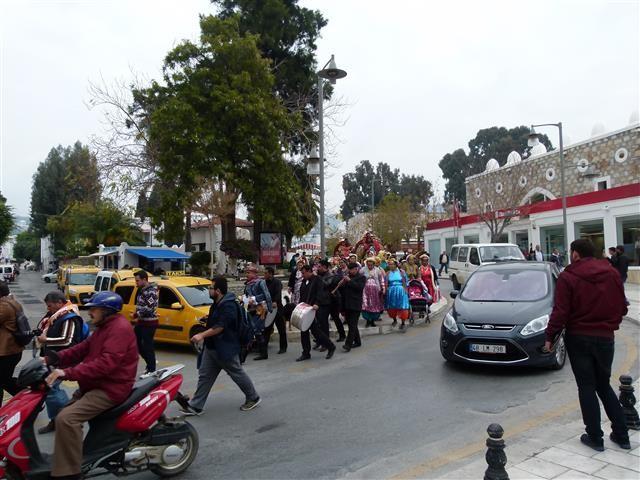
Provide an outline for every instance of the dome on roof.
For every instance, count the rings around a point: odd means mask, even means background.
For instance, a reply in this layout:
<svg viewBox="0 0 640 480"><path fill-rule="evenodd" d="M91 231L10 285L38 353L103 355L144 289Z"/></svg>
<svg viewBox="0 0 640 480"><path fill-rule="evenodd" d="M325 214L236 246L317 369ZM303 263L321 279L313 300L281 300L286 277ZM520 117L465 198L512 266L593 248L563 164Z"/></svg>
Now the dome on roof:
<svg viewBox="0 0 640 480"><path fill-rule="evenodd" d="M507 160L507 165L513 165L521 162L522 159L520 154L515 151L513 151L508 155Z"/></svg>
<svg viewBox="0 0 640 480"><path fill-rule="evenodd" d="M500 168L500 166L497 160L493 158L492 158L487 161L487 162L485 171L489 172L490 171L496 170Z"/></svg>
<svg viewBox="0 0 640 480"><path fill-rule="evenodd" d="M634 110L631 114L629 118L629 125L632 125L638 123L640 119L639 118L639 114L638 110Z"/></svg>
<svg viewBox="0 0 640 480"><path fill-rule="evenodd" d="M595 123L593 127L591 132L591 136L594 137L601 135L606 133L606 129L603 123Z"/></svg>

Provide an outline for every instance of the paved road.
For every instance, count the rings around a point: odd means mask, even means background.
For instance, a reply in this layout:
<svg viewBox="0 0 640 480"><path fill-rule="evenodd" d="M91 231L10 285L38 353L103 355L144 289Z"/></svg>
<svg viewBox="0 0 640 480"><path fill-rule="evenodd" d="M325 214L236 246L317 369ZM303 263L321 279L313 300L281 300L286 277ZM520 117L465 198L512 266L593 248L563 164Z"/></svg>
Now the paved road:
<svg viewBox="0 0 640 480"><path fill-rule="evenodd" d="M394 476L432 478L436 467L445 466L469 445L483 441L487 424L497 421L514 431L524 432L545 421L566 422L577 419L575 388L569 367L557 372L519 368L503 369L458 367L444 363L437 347L442 313L429 325L411 328L406 332L365 338L363 347L348 354L338 353L328 362L321 354L314 354L310 362L294 363L301 349L293 343L286 355L272 355L267 362L247 362L247 369L263 399L261 406L252 412L241 412L242 394L226 375L221 376L208 402L205 415L192 420L201 436L200 454L189 471L188 478L199 479L222 478L237 479L386 478ZM614 369L637 372L638 327L624 321L619 339ZM195 359L187 349L160 347L158 352L162 366L181 361L186 365L184 391L190 394L196 386ZM33 276L22 275L19 281L23 291L37 292L40 299L46 291ZM442 289L448 291L447 282L443 282ZM149 473L138 478L153 478Z"/></svg>

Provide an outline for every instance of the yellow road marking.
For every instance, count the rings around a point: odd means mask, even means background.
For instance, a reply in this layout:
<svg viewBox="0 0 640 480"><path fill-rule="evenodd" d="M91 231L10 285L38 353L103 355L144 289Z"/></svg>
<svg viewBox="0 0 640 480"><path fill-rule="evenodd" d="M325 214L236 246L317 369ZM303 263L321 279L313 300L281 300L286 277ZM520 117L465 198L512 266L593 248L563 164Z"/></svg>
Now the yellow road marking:
<svg viewBox="0 0 640 480"><path fill-rule="evenodd" d="M485 439L469 444L428 461L418 464L399 473L391 477L391 479L400 479L421 478L425 477L428 472L442 467L450 463L461 460L468 457L481 452L485 447ZM516 436L550 421L575 411L579 408L579 401L573 401L560 409L551 411L529 420L511 425L507 423L503 426L505 433L504 438L507 439ZM638 356L638 350L636 345L626 336L621 335L618 337L625 343L627 348L625 358L620 367L612 377L616 379L621 375L628 373L632 368Z"/></svg>

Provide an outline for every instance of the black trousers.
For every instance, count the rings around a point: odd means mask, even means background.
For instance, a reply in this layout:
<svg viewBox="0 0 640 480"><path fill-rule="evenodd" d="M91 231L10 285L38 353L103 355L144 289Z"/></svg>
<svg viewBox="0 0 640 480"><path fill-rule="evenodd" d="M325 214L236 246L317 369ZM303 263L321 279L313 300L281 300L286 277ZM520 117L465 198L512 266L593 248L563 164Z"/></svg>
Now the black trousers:
<svg viewBox="0 0 640 480"><path fill-rule="evenodd" d="M318 315L316 317L309 330L305 332L301 332L301 342L303 350L303 355L309 355L311 351L311 347L310 334L312 334L319 345L331 350L335 348L335 346L328 336L324 332L320 327L317 319Z"/></svg>
<svg viewBox="0 0 640 480"><path fill-rule="evenodd" d="M355 345L361 345L361 339L358 327L358 323L361 311L350 310L346 310L345 314L347 322L348 328L348 332L345 343L346 347L352 347Z"/></svg>
<svg viewBox="0 0 640 480"><path fill-rule="evenodd" d="M587 434L594 439L603 439L603 433L601 426L600 407L598 401L599 397L611 422L612 430L619 438L627 439L628 434L623 411L618 399L610 384L611 367L614 355L614 340L610 338L578 335L567 335L565 341L572 368L578 388L579 401Z"/></svg>
<svg viewBox="0 0 640 480"><path fill-rule="evenodd" d="M331 314L331 309L330 305L321 305L316 313L316 317L315 321L317 322L319 327L323 332L325 336L330 338L329 320L330 312Z"/></svg>
<svg viewBox="0 0 640 480"><path fill-rule="evenodd" d="M0 356L0 406L2 403L3 395L5 390L13 396L19 391L16 385L16 380L13 376L15 368L22 358L22 353Z"/></svg>
<svg viewBox="0 0 640 480"><path fill-rule="evenodd" d="M346 335L344 327L339 315L340 313L340 306L337 302L331 305L330 315L333 322L336 327L339 337L345 339Z"/></svg>
<svg viewBox="0 0 640 480"><path fill-rule="evenodd" d="M137 341L138 350L140 355L146 363L146 370L152 372L156 370L156 360L154 346L154 336L157 327L137 324L134 328Z"/></svg>
<svg viewBox="0 0 640 480"><path fill-rule="evenodd" d="M274 325L278 332L279 338L279 346L280 350L286 351L288 346L287 338L286 333L286 329L285 320L281 310L279 308L274 321L270 326L265 328L264 335L266 339L266 344L268 344L272 335L274 331Z"/></svg>

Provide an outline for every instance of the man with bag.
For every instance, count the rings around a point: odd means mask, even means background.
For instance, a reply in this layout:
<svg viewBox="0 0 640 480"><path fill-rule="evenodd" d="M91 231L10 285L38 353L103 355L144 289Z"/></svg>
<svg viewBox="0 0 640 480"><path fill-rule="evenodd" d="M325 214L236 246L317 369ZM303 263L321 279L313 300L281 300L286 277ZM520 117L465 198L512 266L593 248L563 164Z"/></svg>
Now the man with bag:
<svg viewBox="0 0 640 480"><path fill-rule="evenodd" d="M240 342L238 334L242 314L240 310L242 306L237 303L234 293L228 293L228 286L226 278L222 276L215 276L209 288L209 294L214 301L210 308L209 315L206 322L207 330L193 336L190 341L197 344L204 342L204 346L200 362L198 382L195 394L189 402L188 408L180 409L184 415L199 415L203 413L204 407L209 394L220 372L224 370L245 394L246 401L239 409L246 411L253 410L262 400L257 393L251 380L243 369L240 363Z"/></svg>
<svg viewBox="0 0 640 480"><path fill-rule="evenodd" d="M37 339L41 347L41 356L46 356L49 351L59 352L80 343L84 339L83 328L85 324L76 305L67 300L62 292L56 290L48 293L44 299L47 309L47 314L43 317L38 326L38 330L43 331ZM37 430L40 435L55 431L55 418L59 411L68 404L69 400L67 393L60 387L60 382L56 382L51 387L46 399L47 414L50 420L47 425Z"/></svg>
<svg viewBox="0 0 640 480"><path fill-rule="evenodd" d="M9 286L4 282L0 280L0 404L1 406L4 390L13 395L18 391L13 375L15 368L21 359L24 348L15 338L15 334L17 330L16 320L19 312L22 312L22 307L10 294Z"/></svg>

